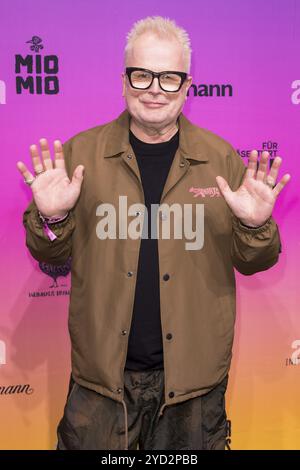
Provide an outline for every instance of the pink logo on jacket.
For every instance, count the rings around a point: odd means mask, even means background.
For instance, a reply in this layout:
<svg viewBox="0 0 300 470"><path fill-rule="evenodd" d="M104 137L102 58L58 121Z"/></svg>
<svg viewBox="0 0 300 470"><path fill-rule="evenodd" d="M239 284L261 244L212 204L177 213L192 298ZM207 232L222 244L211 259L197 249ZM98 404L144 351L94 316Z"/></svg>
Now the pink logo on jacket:
<svg viewBox="0 0 300 470"><path fill-rule="evenodd" d="M189 190L189 192L194 193L194 196L192 197L196 197L200 196L204 198L205 196L214 197L220 197L220 192L218 187L211 187L201 188L191 187Z"/></svg>

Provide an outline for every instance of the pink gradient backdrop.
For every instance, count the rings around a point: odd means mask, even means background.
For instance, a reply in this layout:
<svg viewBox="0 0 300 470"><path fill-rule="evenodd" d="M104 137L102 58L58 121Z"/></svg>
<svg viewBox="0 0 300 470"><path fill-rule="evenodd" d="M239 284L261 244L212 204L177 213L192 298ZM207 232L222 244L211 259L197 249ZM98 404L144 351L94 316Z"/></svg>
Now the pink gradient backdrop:
<svg viewBox="0 0 300 470"><path fill-rule="evenodd" d="M237 149L262 149L262 142L272 141L278 143L278 154L284 158L284 171L292 174L292 180L280 196L273 216L281 227L282 251L279 263L269 271L248 277L237 274L238 308L233 361L227 398L228 417L232 422L232 449L300 449L300 408L299 403L300 365L285 365L293 351L292 342L300 338L299 299L299 194L300 92L296 104L292 104L292 82L300 79L299 63L300 41L300 2L296 0L213 0L207 1L191 0L188 4L169 0L146 2L137 1L63 0L2 0L0 6L0 79L6 83L6 104L0 104L0 146L2 166L1 191L1 279L0 340L6 343L6 364L0 365L0 387L29 383L33 390L31 394L0 394L0 449L50 449L56 446L56 425L62 414L70 369L70 358L67 319L68 295L58 296L57 292L70 286L70 278L59 278L59 283L68 286L51 288L52 280L38 269L38 265L27 252L22 224L22 214L30 199L30 191L24 184L16 169L16 163L20 158L29 163L29 146L40 138L65 140L80 131L106 122L116 117L125 108L121 92L121 75L126 34L136 20L149 15L161 15L173 18L189 32L193 49L192 72L194 84L229 83L233 86L233 97L188 97L184 112L191 121L224 137ZM34 35L41 36L44 47L42 55L54 54L59 57L59 76L60 91L59 95L16 94L15 54L31 54L27 42ZM55 292L55 297L31 298L29 292Z"/></svg>

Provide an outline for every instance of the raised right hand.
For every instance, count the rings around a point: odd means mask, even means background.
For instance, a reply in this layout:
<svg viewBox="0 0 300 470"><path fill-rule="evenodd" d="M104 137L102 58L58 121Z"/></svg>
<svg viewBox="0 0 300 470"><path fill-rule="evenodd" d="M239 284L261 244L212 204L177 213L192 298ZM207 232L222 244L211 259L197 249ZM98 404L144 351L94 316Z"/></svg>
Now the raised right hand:
<svg viewBox="0 0 300 470"><path fill-rule="evenodd" d="M33 183L30 185L35 203L38 209L42 215L48 217L65 215L69 210L73 208L79 196L83 179L83 175L84 169L83 165L79 165L75 168L71 182L67 174L62 145L59 140L54 141L54 161L52 161L48 144L47 139L40 139L41 151L41 158L38 149L36 145L31 145L30 150L34 172L38 175L35 178L22 161L17 162L17 167L25 180L30 180L34 179Z"/></svg>

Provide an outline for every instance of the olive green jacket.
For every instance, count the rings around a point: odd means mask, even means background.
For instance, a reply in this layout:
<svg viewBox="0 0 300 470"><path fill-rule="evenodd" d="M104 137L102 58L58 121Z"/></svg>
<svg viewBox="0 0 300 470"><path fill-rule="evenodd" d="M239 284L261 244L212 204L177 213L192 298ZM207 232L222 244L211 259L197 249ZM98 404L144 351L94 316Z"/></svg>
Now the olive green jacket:
<svg viewBox="0 0 300 470"><path fill-rule="evenodd" d="M161 314L164 353L165 401L160 411L169 406L206 393L219 384L228 372L231 360L236 309L234 268L247 275L268 269L277 262L280 251L280 238L277 226L272 217L260 228L247 228L234 216L217 188L215 177L221 174L235 191L241 183L246 167L231 145L216 135L193 124L181 113L179 117L179 147L176 153L162 195L161 204L192 204L194 216L196 204L204 204L204 243L200 250L186 250L186 238L158 238ZM26 243L33 257L51 264L62 264L72 255L72 277L69 316L69 329L72 347L72 376L77 383L122 403L124 407L126 430L127 422L123 375L133 308L140 243L140 238L119 237L102 239L97 234L97 225L100 219L97 209L101 203L112 203L119 214L119 195L127 196L128 207L135 203L141 204L141 210L136 212L137 217L143 216L144 196L137 161L129 141L130 114L125 110L113 121L79 133L63 144L69 178L78 164L84 164L85 172L80 197L67 219L52 226L57 238L52 242L45 235L33 201L24 213L23 221L26 228ZM128 222L134 218L129 215ZM118 214L116 219L119 228Z"/></svg>

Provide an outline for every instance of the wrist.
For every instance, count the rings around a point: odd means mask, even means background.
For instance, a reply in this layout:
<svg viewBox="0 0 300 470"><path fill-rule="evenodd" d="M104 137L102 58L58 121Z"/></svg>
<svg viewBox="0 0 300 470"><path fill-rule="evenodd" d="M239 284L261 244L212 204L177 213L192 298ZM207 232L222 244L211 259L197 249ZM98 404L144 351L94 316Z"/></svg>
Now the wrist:
<svg viewBox="0 0 300 470"><path fill-rule="evenodd" d="M52 216L47 216L38 211L38 214L43 223L51 224L60 222L64 220L68 217L69 213L69 211L61 214L57 214Z"/></svg>
<svg viewBox="0 0 300 470"><path fill-rule="evenodd" d="M269 216L269 218L265 220L262 224L256 225L250 222L251 221L246 221L242 219L237 219L240 221L241 225L245 226L247 228L252 229L256 229L264 226L266 223L270 218Z"/></svg>

